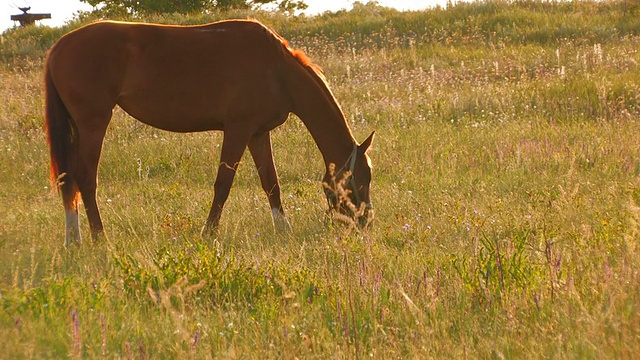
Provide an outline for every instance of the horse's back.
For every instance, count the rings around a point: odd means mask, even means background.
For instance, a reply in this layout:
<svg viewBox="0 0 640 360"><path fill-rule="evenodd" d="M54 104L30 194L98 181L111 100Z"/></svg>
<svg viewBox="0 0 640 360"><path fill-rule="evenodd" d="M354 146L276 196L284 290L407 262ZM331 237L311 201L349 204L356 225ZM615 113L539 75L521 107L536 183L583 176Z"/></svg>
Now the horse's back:
<svg viewBox="0 0 640 360"><path fill-rule="evenodd" d="M49 61L53 66L70 67L76 71L85 68L95 71L99 64L127 61L128 66L143 66L147 68L156 68L160 71L170 71L181 66L180 71L204 71L199 66L254 67L259 67L261 62L267 62L276 42L267 28L254 21L230 20L210 24L194 26L175 26L154 24L105 21L90 24L64 35L50 50ZM262 55L256 59L253 55Z"/></svg>
<svg viewBox="0 0 640 360"><path fill-rule="evenodd" d="M275 106L284 107L278 75L282 73L284 47L280 38L258 22L244 20L235 20L195 26L176 26L105 21L87 25L64 36L51 50L48 63L55 82L60 83L62 96L79 98L105 108L118 104L133 116L154 126L176 131L219 129L223 127L222 121L231 114L237 117L249 115L240 112L284 112ZM253 99L252 107L247 106L247 98ZM176 124L175 119L180 117L186 120Z"/></svg>

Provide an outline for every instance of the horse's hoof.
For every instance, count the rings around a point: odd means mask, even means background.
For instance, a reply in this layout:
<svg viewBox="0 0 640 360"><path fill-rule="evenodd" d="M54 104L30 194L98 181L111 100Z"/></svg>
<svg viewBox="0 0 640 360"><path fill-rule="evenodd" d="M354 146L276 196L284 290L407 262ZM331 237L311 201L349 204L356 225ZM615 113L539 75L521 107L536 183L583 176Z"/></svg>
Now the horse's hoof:
<svg viewBox="0 0 640 360"><path fill-rule="evenodd" d="M272 215L274 227L276 231L276 233L290 233L291 231L291 226L287 218L277 209L272 209Z"/></svg>
<svg viewBox="0 0 640 360"><path fill-rule="evenodd" d="M206 239L213 238L217 237L219 231L217 226L214 226L206 225L202 228L201 232L201 236Z"/></svg>

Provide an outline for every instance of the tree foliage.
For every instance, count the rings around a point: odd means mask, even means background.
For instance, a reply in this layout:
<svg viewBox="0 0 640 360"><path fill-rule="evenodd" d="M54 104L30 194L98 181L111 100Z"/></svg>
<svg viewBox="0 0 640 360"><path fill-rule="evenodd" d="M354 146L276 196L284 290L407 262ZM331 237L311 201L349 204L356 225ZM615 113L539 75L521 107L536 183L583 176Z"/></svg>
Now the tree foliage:
<svg viewBox="0 0 640 360"><path fill-rule="evenodd" d="M290 12L307 8L303 0L80 0L107 12L123 12L136 15L160 13L199 13L214 9L220 10L239 9L254 9L269 5L276 6L279 11Z"/></svg>

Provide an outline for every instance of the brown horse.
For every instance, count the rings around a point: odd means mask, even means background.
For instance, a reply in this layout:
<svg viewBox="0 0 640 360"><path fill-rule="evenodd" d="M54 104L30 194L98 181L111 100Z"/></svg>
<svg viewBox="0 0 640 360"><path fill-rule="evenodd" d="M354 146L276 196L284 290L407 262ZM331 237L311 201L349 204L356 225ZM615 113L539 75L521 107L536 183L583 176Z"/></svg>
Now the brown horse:
<svg viewBox="0 0 640 360"><path fill-rule="evenodd" d="M321 152L327 169L324 181L341 174L331 174L331 164L346 164L339 170L352 176L346 184L351 201L358 207L370 209L371 162L366 153L373 139L373 133L360 145L356 142L342 112L318 67L301 51L292 49L280 35L256 21L232 20L197 26L177 26L116 22L97 22L66 34L49 51L45 67L46 105L46 129L51 158L51 179L61 192L66 213L66 245L81 240L78 221L78 198L82 198L94 241L104 230L96 200L97 170L103 142L113 109L117 105L139 121L161 129L177 132L220 130L224 132L220 163L215 182L213 203L203 231L208 234L217 226L241 157L248 146L257 168L263 189L267 195L277 230L289 228L282 206L279 183L272 155L270 131L284 122L290 113L296 114L308 129Z"/></svg>

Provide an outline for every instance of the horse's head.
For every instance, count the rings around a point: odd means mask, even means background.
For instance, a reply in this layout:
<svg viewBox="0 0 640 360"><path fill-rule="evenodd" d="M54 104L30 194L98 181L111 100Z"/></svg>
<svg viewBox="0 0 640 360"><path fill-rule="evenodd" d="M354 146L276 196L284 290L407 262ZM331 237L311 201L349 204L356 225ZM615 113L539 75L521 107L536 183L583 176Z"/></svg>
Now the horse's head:
<svg viewBox="0 0 640 360"><path fill-rule="evenodd" d="M373 218L373 209L370 197L370 185L372 177L372 166L367 151L371 145L374 135L373 131L371 134L362 144L354 146L353 150L344 165L340 169L330 166L324 178L323 182L330 210L334 210L350 219L355 220L357 225L361 227L367 226Z"/></svg>

